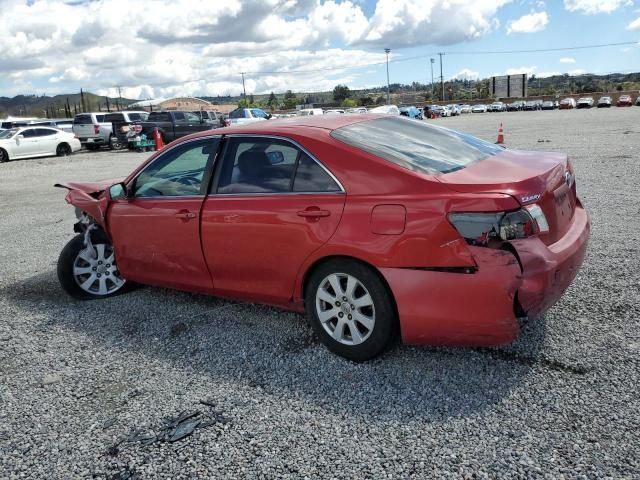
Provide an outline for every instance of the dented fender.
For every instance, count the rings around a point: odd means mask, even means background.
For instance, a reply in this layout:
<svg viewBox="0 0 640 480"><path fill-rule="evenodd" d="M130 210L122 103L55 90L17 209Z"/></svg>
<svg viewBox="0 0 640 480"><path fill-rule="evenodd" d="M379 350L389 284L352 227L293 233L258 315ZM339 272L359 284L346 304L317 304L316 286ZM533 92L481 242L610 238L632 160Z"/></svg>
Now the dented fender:
<svg viewBox="0 0 640 480"><path fill-rule="evenodd" d="M101 182L89 182L85 183L71 182L62 184L58 183L53 186L69 190L64 200L91 216L95 222L106 230L106 215L107 209L110 199L107 191L110 186L118 182L118 180L110 180Z"/></svg>

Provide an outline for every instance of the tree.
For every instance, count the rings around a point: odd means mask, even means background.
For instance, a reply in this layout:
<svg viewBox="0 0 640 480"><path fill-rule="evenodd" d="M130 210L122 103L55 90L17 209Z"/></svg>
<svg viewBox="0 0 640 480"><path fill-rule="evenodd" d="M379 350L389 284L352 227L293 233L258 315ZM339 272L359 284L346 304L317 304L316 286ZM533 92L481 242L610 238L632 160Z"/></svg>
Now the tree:
<svg viewBox="0 0 640 480"><path fill-rule="evenodd" d="M284 109L294 109L299 102L299 101L297 97L291 90L287 90L284 96L284 104L283 102Z"/></svg>
<svg viewBox="0 0 640 480"><path fill-rule="evenodd" d="M268 106L272 108L276 105L277 101L277 99L273 91L272 91L269 96L267 103Z"/></svg>
<svg viewBox="0 0 640 480"><path fill-rule="evenodd" d="M341 102L346 99L350 96L350 89L345 85L338 85L334 87L333 92L333 96L334 100Z"/></svg>
<svg viewBox="0 0 640 480"><path fill-rule="evenodd" d="M376 104L379 105L385 104L387 98L381 95L376 99Z"/></svg>
<svg viewBox="0 0 640 480"><path fill-rule="evenodd" d="M249 104L254 104L254 96L255 95L251 94L248 96L248 100Z"/></svg>
<svg viewBox="0 0 640 480"><path fill-rule="evenodd" d="M347 98L342 101L342 107L351 108L352 108L358 105L357 104L356 100Z"/></svg>
<svg viewBox="0 0 640 480"><path fill-rule="evenodd" d="M367 106L373 104L374 102L372 98L368 96L363 97L359 98L359 105L363 106Z"/></svg>

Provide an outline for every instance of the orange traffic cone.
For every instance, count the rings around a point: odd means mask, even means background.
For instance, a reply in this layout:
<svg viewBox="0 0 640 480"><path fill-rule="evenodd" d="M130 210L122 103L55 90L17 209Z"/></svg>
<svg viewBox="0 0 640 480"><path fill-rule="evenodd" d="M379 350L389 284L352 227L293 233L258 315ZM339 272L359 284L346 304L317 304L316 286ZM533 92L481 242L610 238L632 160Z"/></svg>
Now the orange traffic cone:
<svg viewBox="0 0 640 480"><path fill-rule="evenodd" d="M504 144L504 132L502 123L501 123L499 128L498 131L497 141L494 143L499 144Z"/></svg>
<svg viewBox="0 0 640 480"><path fill-rule="evenodd" d="M155 127L154 130L153 137L154 135L155 147L155 151L158 151L165 147L162 137L157 127Z"/></svg>

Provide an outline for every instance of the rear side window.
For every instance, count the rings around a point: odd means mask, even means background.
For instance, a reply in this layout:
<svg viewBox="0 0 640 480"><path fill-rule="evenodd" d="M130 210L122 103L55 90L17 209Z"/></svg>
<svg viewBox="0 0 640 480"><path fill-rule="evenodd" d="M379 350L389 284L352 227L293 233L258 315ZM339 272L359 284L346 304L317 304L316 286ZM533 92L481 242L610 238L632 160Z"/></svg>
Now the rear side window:
<svg viewBox="0 0 640 480"><path fill-rule="evenodd" d="M138 113L130 113L128 114L130 122L131 121L143 121L147 115L145 115Z"/></svg>
<svg viewBox="0 0 640 480"><path fill-rule="evenodd" d="M35 128L30 128L32 129L26 129L20 132L21 135L25 138L33 138L38 136L37 132Z"/></svg>
<svg viewBox="0 0 640 480"><path fill-rule="evenodd" d="M335 130L330 134L333 138L382 158L410 170L428 174L446 173L461 169L471 163L503 151L502 148L469 135L415 121L400 117L378 119L352 124Z"/></svg>
<svg viewBox="0 0 640 480"><path fill-rule="evenodd" d="M46 128L37 128L36 131L36 135L40 137L54 135L59 132L55 130Z"/></svg>
<svg viewBox="0 0 640 480"><path fill-rule="evenodd" d="M103 123L105 120L105 115L101 114L99 114L95 116L96 118L96 122L99 123Z"/></svg>
<svg viewBox="0 0 640 480"><path fill-rule="evenodd" d="M76 115L74 119L74 124L82 125L87 124L93 124L92 120L91 115L87 114L83 114L79 115Z"/></svg>
<svg viewBox="0 0 640 480"><path fill-rule="evenodd" d="M340 188L330 175L308 155L295 145L285 140L272 138L230 138L225 153L218 183L217 193L222 194L286 193L293 192L339 192Z"/></svg>
<svg viewBox="0 0 640 480"><path fill-rule="evenodd" d="M153 113L153 112L149 114L148 121L151 122L171 122L171 118L169 114L167 113L161 112Z"/></svg>
<svg viewBox="0 0 640 480"><path fill-rule="evenodd" d="M240 118L244 118L246 117L245 110L243 109L236 109L229 114L229 118L236 119Z"/></svg>

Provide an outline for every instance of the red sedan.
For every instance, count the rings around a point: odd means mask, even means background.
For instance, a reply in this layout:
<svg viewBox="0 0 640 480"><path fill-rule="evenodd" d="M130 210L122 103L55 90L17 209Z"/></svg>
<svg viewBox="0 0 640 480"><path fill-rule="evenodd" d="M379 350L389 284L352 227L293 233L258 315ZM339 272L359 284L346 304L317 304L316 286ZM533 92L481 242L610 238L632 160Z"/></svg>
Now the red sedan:
<svg viewBox="0 0 640 480"><path fill-rule="evenodd" d="M459 132L400 117L369 115L289 118L205 132L182 138L155 154L122 182L68 183L67 200L80 212L75 236L62 251L57 272L63 288L76 298L107 297L121 292L133 282L264 303L306 313L319 338L334 352L359 362L380 354L398 330L408 344L495 345L510 342L518 334L520 318L537 315L555 304L574 278L584 259L590 227L587 214L577 196L573 169L565 154L511 151Z"/></svg>

